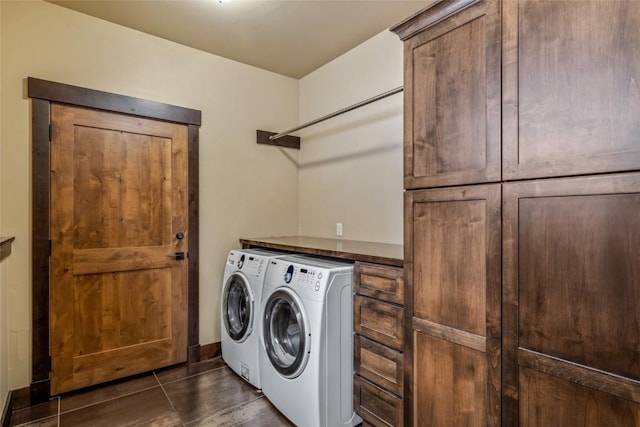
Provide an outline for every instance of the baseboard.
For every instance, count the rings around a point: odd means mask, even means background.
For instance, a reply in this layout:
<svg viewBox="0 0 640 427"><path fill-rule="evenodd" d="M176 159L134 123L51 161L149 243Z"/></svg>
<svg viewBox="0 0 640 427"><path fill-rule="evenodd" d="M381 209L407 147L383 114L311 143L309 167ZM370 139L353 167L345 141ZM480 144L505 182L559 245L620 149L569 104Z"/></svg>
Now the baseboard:
<svg viewBox="0 0 640 427"><path fill-rule="evenodd" d="M215 342L201 346L201 360L205 360L220 356L221 354L221 342Z"/></svg>
<svg viewBox="0 0 640 427"><path fill-rule="evenodd" d="M16 389L12 390L12 402L11 400L12 407L12 411L16 411L31 406L30 395L30 387L23 387L25 388Z"/></svg>
<svg viewBox="0 0 640 427"><path fill-rule="evenodd" d="M7 427L10 425L12 412L18 410L26 408L31 405L30 398L30 387L26 387L18 389L9 390L0 422L0 427Z"/></svg>
<svg viewBox="0 0 640 427"><path fill-rule="evenodd" d="M217 357L221 355L221 342L215 342L210 344L202 345L196 345L188 347L188 364L195 363Z"/></svg>
<svg viewBox="0 0 640 427"><path fill-rule="evenodd" d="M13 392L9 391L7 395L2 414L1 422L1 426L4 427L9 427L11 422L11 415L13 406L12 405L12 396Z"/></svg>
<svg viewBox="0 0 640 427"><path fill-rule="evenodd" d="M187 350L187 363L190 364L200 362L201 346L198 344L195 345L189 346Z"/></svg>
<svg viewBox="0 0 640 427"><path fill-rule="evenodd" d="M30 388L29 393L29 397L30 405L34 405L36 404L43 403L49 400L51 396L50 393L50 387L51 383L50 379L46 379L40 381L32 382Z"/></svg>

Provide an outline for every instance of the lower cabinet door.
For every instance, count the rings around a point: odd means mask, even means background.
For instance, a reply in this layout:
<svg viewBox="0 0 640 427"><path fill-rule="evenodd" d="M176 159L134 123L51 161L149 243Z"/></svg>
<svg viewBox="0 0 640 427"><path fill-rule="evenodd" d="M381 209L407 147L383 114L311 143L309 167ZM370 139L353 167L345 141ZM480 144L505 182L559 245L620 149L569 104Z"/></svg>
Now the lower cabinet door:
<svg viewBox="0 0 640 427"><path fill-rule="evenodd" d="M533 426L538 425L571 426L640 426L640 243L640 173L621 174L510 183L504 185L503 304L503 364L504 380L503 425Z"/></svg>
<svg viewBox="0 0 640 427"><path fill-rule="evenodd" d="M405 413L414 426L435 427L464 426L500 426L501 374L501 184L410 191L405 192L405 241L407 256L405 263L405 288L407 317L411 319L405 333L408 344L405 349L408 374L405 378L405 400L410 407Z"/></svg>

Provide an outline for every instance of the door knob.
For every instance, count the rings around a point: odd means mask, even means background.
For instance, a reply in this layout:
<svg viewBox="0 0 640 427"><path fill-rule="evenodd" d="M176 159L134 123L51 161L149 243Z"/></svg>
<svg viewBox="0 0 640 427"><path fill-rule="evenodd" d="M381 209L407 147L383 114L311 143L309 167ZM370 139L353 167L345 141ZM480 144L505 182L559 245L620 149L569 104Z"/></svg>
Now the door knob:
<svg viewBox="0 0 640 427"><path fill-rule="evenodd" d="M182 240L184 237L184 233L182 232L178 232L176 233L176 237L178 240Z"/></svg>

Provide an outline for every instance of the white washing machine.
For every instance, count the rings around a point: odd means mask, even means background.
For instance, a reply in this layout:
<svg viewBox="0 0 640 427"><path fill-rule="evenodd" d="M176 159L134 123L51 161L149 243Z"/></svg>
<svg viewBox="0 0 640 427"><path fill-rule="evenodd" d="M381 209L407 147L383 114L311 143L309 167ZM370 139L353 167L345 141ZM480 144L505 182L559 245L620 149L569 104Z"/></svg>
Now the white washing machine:
<svg viewBox="0 0 640 427"><path fill-rule="evenodd" d="M263 393L283 414L299 427L323 427L354 426L362 421L353 411L353 329L352 264L319 258L303 256L291 256L271 260L263 288L262 329L260 344L260 369Z"/></svg>
<svg viewBox="0 0 640 427"><path fill-rule="evenodd" d="M229 366L233 370L256 388L261 388L259 369L259 339L261 320L260 306L265 275L270 260L276 257L287 255L280 252L276 252L257 249L245 249L241 250L231 250L228 255L224 271L221 301L221 349L222 357Z"/></svg>

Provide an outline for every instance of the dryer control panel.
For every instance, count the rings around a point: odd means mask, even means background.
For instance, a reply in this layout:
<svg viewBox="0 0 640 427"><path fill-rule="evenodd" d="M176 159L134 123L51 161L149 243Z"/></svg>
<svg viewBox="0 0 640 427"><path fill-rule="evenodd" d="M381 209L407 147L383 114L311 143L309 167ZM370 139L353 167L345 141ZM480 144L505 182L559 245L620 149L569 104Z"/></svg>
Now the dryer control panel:
<svg viewBox="0 0 640 427"><path fill-rule="evenodd" d="M242 272L247 276L254 277L258 277L262 276L267 266L267 258L257 255L247 254L247 253L231 251L227 259L226 271L228 269Z"/></svg>
<svg viewBox="0 0 640 427"><path fill-rule="evenodd" d="M303 263L299 262L294 257L271 260L265 281L265 287L274 288L281 286L286 286L294 289L300 297L320 301L324 300L327 290L330 285L332 277L341 270L351 270L351 265L341 263L335 266L332 265L328 267L337 267L337 269L316 265L307 261Z"/></svg>

